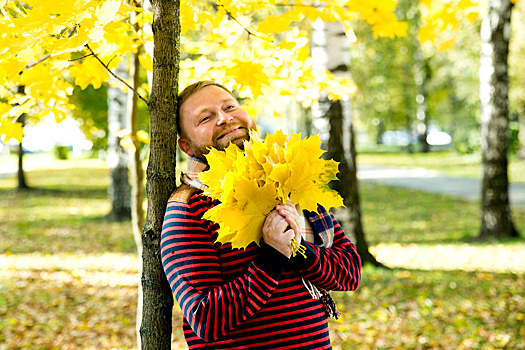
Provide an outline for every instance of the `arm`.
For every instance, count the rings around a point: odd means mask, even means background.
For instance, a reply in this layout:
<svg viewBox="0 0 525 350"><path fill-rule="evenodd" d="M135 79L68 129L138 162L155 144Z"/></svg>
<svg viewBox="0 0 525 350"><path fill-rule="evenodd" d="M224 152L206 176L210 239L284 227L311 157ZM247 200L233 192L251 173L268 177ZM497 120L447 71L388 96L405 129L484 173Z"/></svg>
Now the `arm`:
<svg viewBox="0 0 525 350"><path fill-rule="evenodd" d="M205 341L213 341L225 336L261 308L271 296L276 287L288 259L271 247L264 246L259 258L251 262L244 274L226 284L223 279L216 247L213 240L211 223L201 219L201 214L209 208L193 200L188 204L173 202L168 204L163 226L161 245L161 253L164 269L174 295L181 308L186 319L195 333Z"/></svg>
<svg viewBox="0 0 525 350"><path fill-rule="evenodd" d="M306 278L312 282L317 286L327 290L332 290L345 291L357 289L361 276L361 260L354 245L349 241L337 220L330 214L334 227L334 241L331 248L323 248L302 240L301 244L306 247L306 259L299 255L294 258L294 267L302 277Z"/></svg>

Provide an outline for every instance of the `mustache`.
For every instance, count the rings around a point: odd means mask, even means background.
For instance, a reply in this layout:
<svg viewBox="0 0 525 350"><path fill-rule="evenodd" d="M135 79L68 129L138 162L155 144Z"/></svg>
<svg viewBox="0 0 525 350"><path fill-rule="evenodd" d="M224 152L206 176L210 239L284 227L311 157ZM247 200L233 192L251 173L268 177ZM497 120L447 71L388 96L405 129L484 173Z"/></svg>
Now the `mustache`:
<svg viewBox="0 0 525 350"><path fill-rule="evenodd" d="M249 128L250 127L246 124L241 122L237 122L229 124L223 126L213 134L213 141L216 141L222 137L225 133L234 128L239 128L248 130Z"/></svg>

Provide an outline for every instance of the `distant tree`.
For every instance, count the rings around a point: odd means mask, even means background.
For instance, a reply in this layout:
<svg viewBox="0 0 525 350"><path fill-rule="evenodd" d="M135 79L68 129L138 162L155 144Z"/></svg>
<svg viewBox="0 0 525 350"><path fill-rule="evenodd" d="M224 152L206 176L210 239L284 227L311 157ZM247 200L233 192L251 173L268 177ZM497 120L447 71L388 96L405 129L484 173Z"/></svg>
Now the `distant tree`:
<svg viewBox="0 0 525 350"><path fill-rule="evenodd" d="M509 123L508 94L509 85L508 68L508 63L511 17L513 5L509 0L489 0L489 6L488 13L481 26L482 51L481 60L480 77L481 122L483 179L482 186L482 211L481 228L479 236L482 239L495 239L518 236L518 232L515 227L512 218L509 197L508 165Z"/></svg>
<svg viewBox="0 0 525 350"><path fill-rule="evenodd" d="M26 182L25 171L23 165L23 160L25 152L23 147L23 143L19 141L18 148L18 156L17 179L17 188L19 191L29 189L29 187ZM20 124L22 129L25 127L26 113L22 113L16 122ZM18 93L24 94L24 86L22 85L18 87Z"/></svg>
<svg viewBox="0 0 525 350"><path fill-rule="evenodd" d="M525 23L525 1L518 1L512 11L511 29L512 37L509 48L509 84L510 88L509 95L509 108L511 112L515 113L516 119L515 126L519 131L518 135L517 154L521 160L525 160L525 71L523 68L523 63L525 60L525 26L522 25Z"/></svg>
<svg viewBox="0 0 525 350"><path fill-rule="evenodd" d="M119 131L126 129L128 125L127 108L128 94L120 88L116 79L112 78L109 83L116 85L108 87L108 144L106 156L106 160L110 171L111 181L108 190L108 196L111 204L111 208L110 212L107 216L108 219L118 221L129 220L131 217L131 187L129 181L128 158L128 154L121 145ZM119 77L126 80L128 77L128 66L123 61L113 71Z"/></svg>
<svg viewBox="0 0 525 350"><path fill-rule="evenodd" d="M369 251L363 227L357 173L355 133L353 127L352 99L348 96L346 100L328 101L319 101L328 106L323 116L328 119L329 129L328 150L326 156L339 162L339 169L338 180L330 184L342 197L346 208L338 208L335 213L346 233L355 244L363 264L371 264L375 266L382 266ZM316 21L313 26L313 40L319 53L314 56L314 69L328 70L334 75L351 80L350 67L349 42L341 23Z"/></svg>

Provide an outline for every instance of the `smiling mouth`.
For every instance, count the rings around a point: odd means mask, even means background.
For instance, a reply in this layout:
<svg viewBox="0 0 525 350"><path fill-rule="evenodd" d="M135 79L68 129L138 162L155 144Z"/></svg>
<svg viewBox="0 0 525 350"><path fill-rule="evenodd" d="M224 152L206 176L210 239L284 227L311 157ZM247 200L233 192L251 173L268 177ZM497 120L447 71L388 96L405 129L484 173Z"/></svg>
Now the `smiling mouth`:
<svg viewBox="0 0 525 350"><path fill-rule="evenodd" d="M225 137L226 136L231 134L242 128L241 126L237 126L228 130L223 134L216 139L219 140Z"/></svg>

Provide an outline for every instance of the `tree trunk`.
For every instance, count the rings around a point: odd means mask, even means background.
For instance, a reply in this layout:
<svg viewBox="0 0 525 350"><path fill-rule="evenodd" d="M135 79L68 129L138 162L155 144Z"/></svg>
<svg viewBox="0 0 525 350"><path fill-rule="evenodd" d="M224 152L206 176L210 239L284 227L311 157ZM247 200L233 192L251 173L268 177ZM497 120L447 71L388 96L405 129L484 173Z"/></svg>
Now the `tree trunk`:
<svg viewBox="0 0 525 350"><path fill-rule="evenodd" d="M22 142L20 142L18 148L18 166L17 173L18 185L17 190L19 191L29 189L29 187L26 182L25 177L25 172L23 166L23 159L24 153ZM21 124L24 129L26 116L24 112L16 121ZM25 86L22 85L18 87L17 92L21 94L25 94Z"/></svg>
<svg viewBox="0 0 525 350"><path fill-rule="evenodd" d="M17 173L18 185L17 190L19 191L29 189L29 187L26 182L25 177L25 172L23 166L23 158L25 153L23 147L22 142L20 142L18 148L18 168ZM24 127L25 123L25 114L23 114L19 117L17 122L22 124L22 128Z"/></svg>
<svg viewBox="0 0 525 350"><path fill-rule="evenodd" d="M427 85L430 78L430 68L428 58L422 58L421 47L418 47L418 51L416 54L416 83L419 87L418 95L416 96L417 110L416 114L418 122L417 129L418 140L421 146L420 152L427 153L431 150L427 141L429 119L428 114L428 94L426 85Z"/></svg>
<svg viewBox="0 0 525 350"><path fill-rule="evenodd" d="M525 160L525 115L518 116L519 120L519 135L518 133L519 143L518 156L520 160ZM522 111L525 111L525 108L523 108Z"/></svg>
<svg viewBox="0 0 525 350"><path fill-rule="evenodd" d="M330 136L327 156L339 162L339 173L338 177L340 181L335 181L330 185L343 197L346 208L337 209L336 214L342 226L347 234L355 244L363 264L371 264L375 266L385 267L370 253L363 228L358 185L356 161L355 136L352 124L345 127L343 120L343 106L341 101L333 101L327 114L330 124ZM345 153L343 142L345 133L349 134L350 153Z"/></svg>
<svg viewBox="0 0 525 350"><path fill-rule="evenodd" d="M480 72L481 130L482 161L483 169L482 196L482 219L479 239L496 239L519 236L513 224L509 199L509 187L507 170L508 134L509 115L508 106L508 54L510 34L510 23L513 4L508 0L490 0L488 16L484 20L481 27L482 50Z"/></svg>
<svg viewBox="0 0 525 350"><path fill-rule="evenodd" d="M143 306L142 324L140 330L142 349L149 349L153 350L170 349L171 341L173 297L170 287L163 270L160 254L160 242L163 219L168 199L176 185L176 123L178 83L180 32L180 0L152 0L154 45L152 90L149 105L149 110L151 121L151 133L150 156L147 171L147 191L148 205L146 221L142 234L142 257L143 263L142 272Z"/></svg>
<svg viewBox="0 0 525 350"><path fill-rule="evenodd" d="M352 123L351 100L330 102L330 107L325 115L329 118L330 132L327 157L332 158L340 163L338 176L340 180L331 184L342 196L346 208L339 209L334 213L348 236L355 244L364 265L368 263L378 266L382 266L369 251L364 232L362 222L357 175L355 140ZM349 71L350 57L347 39L342 24L337 22L331 23L324 23L318 20L314 26L314 37L319 48L325 50L319 50L318 69L328 69L334 74L345 76L351 80Z"/></svg>
<svg viewBox="0 0 525 350"><path fill-rule="evenodd" d="M131 218L131 188L129 183L128 168L128 157L125 151L120 144L120 137L117 136L119 130L123 130L127 128L127 113L126 109L127 105L127 94L118 87L110 87L108 89L108 140L107 163L110 170L111 182L108 188L108 196L112 206L111 212L107 215L108 219L116 221L123 221ZM116 75L125 80L127 79L128 73L124 63L120 63L118 67L114 72ZM112 77L109 83L119 83L116 79Z"/></svg>
<svg viewBox="0 0 525 350"><path fill-rule="evenodd" d="M136 244L138 256L142 257L142 246L141 231L145 224L143 204L144 196L144 176L140 154L140 144L136 137L138 129L138 96L130 89L128 93L127 118L133 145L129 152L130 164L131 188L131 216L133 236ZM139 85L139 68L140 66L139 57L142 47L139 47L137 53L132 53L130 58L129 75L132 80L130 84L135 90ZM141 345L140 332L140 325L142 317L142 288L139 283L138 290L138 296L136 326L138 349Z"/></svg>
<svg viewBox="0 0 525 350"><path fill-rule="evenodd" d="M409 100L412 96L409 92L408 85L409 84L405 82L405 84L403 84L403 92L405 104L405 112L406 114L405 119L406 131L409 137L409 139L407 147L407 152L411 154L415 152L414 151L412 143L412 118L411 116L413 112L410 101Z"/></svg>

